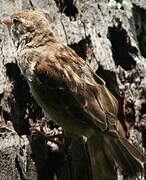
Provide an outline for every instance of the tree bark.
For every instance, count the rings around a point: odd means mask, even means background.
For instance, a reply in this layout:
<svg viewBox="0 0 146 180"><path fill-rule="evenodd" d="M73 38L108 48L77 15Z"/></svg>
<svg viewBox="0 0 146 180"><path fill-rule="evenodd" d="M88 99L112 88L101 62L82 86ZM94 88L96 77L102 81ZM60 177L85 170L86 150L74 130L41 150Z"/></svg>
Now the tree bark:
<svg viewBox="0 0 146 180"><path fill-rule="evenodd" d="M77 54L83 58L89 64L93 71L104 79L108 87L121 103L119 117L130 141L135 145L144 153L146 145L146 121L144 117L146 113L146 19L146 5L145 0L125 0L121 1L111 0L42 0L0 0L0 20L15 11L25 9L31 9L40 11L44 13L60 41L65 43L75 50ZM0 180L92 180L92 176L89 157L86 145L85 138L74 135L66 135L61 139L63 146L59 148L52 144L47 144L45 140L30 136L29 128L43 122L48 132L58 132L59 127L51 122L46 122L46 118L41 109L37 104L30 93L27 83L21 74L16 62L16 52L8 30L4 25L0 24L0 117ZM123 110L125 112L126 120L122 119ZM126 178L119 174L118 179Z"/></svg>

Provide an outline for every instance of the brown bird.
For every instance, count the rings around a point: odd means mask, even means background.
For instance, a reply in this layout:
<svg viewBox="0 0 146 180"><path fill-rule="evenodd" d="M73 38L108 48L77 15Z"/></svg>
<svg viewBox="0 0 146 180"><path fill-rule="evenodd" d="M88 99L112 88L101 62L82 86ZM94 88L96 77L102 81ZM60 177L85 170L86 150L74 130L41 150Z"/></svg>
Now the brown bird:
<svg viewBox="0 0 146 180"><path fill-rule="evenodd" d="M83 59L78 56L72 49L62 43L58 42L47 20L42 13L29 10L20 11L13 14L9 17L3 20L3 23L8 25L12 33L12 38L16 46L18 55L17 60L19 66L23 74L27 81L33 95L37 102L48 115L50 117L67 131L82 135L87 137L87 141L91 163L92 172L94 180L111 180L115 179L116 169L118 167L122 169L123 173L129 176L133 176L136 175L142 171L145 160L143 156L134 146L130 144L124 136L124 132L117 118L118 108L118 103L116 99L109 91L106 87L105 82L100 77L93 73L90 68Z"/></svg>

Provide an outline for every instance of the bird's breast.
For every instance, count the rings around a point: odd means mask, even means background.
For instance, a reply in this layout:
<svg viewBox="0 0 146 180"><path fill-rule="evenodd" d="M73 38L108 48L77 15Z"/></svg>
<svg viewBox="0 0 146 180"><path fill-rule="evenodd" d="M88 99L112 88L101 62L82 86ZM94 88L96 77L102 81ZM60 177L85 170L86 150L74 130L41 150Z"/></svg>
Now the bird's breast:
<svg viewBox="0 0 146 180"><path fill-rule="evenodd" d="M82 112L78 109L76 108L74 104L70 104L72 105L68 107L64 107L64 105L59 103L56 99L57 98L56 95L48 90L46 92L46 89L44 85L42 86L33 81L30 83L30 88L32 93L34 97L37 102L45 112L51 120L55 121L57 124L61 126L67 131L81 135L88 136L86 137L92 136L90 135L94 133L94 129L92 128L90 128L90 126L87 122L87 120L85 116L84 117L84 112Z"/></svg>

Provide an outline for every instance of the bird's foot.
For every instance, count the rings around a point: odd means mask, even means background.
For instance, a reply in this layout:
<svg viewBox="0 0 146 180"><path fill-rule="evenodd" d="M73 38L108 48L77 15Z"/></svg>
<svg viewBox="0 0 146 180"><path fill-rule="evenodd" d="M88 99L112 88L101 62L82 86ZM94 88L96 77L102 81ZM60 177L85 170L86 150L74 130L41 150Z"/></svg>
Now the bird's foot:
<svg viewBox="0 0 146 180"><path fill-rule="evenodd" d="M63 146L62 145L62 143L60 139L64 136L62 134L50 135L46 134L43 129L43 127L40 127L40 130L36 129L38 128L32 127L30 128L29 129L31 133L31 136L36 136L41 139L44 140L48 141L55 144L59 147Z"/></svg>

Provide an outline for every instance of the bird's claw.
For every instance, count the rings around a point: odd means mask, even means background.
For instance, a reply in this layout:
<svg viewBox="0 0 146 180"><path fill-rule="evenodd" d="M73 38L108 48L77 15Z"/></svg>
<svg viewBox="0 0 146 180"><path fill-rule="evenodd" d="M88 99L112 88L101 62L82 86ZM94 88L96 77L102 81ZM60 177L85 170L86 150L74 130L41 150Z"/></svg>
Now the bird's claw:
<svg viewBox="0 0 146 180"><path fill-rule="evenodd" d="M60 147L62 146L62 142L58 139L61 138L62 138L62 134L53 135L49 135L45 134L44 130L42 129L44 128L40 128L40 132L37 128L31 127L33 128L29 128L30 132L31 132L31 136L37 136L37 137L47 141L51 141L50 142L55 144Z"/></svg>

